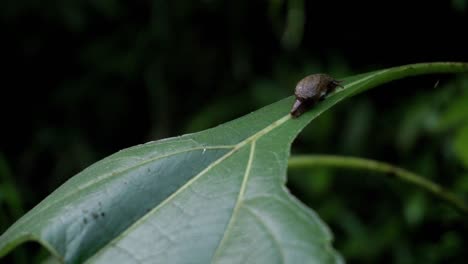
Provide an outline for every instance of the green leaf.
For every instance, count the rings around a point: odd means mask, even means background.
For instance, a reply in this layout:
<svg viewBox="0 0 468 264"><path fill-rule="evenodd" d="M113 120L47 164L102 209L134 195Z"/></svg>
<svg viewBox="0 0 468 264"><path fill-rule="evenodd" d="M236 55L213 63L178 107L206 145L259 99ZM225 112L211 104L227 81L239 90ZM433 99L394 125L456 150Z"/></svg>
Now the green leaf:
<svg viewBox="0 0 468 264"><path fill-rule="evenodd" d="M341 259L331 246L332 235L326 226L314 212L301 204L285 188L287 162L291 143L300 131L313 119L343 99L377 85L406 76L429 73L467 71L468 65L459 63L431 63L411 65L372 72L344 79L345 88L336 92L298 119L291 119L288 113L295 98L290 97L235 120L205 131L136 146L116 153L94 164L69 180L34 208L21 218L0 237L0 257L21 243L35 240L44 246L61 261L67 263L295 263L311 262L318 263L340 263Z"/></svg>

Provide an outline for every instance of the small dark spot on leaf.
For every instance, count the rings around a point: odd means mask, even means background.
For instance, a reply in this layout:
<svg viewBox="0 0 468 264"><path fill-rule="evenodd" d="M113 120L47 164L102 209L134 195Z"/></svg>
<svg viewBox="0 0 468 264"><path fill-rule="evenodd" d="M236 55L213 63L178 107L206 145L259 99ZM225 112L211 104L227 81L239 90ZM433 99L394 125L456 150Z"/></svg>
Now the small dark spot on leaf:
<svg viewBox="0 0 468 264"><path fill-rule="evenodd" d="M99 218L99 214L98 214L95 212L93 212L92 215L94 219L98 219Z"/></svg>
<svg viewBox="0 0 468 264"><path fill-rule="evenodd" d="M105 217L105 213L103 212L101 212L101 216L104 217Z"/></svg>
<svg viewBox="0 0 468 264"><path fill-rule="evenodd" d="M146 213L150 211L151 209L152 208L148 208L144 211L146 211Z"/></svg>
<svg viewBox="0 0 468 264"><path fill-rule="evenodd" d="M86 224L87 224L88 221L86 217L83 218L83 223Z"/></svg>

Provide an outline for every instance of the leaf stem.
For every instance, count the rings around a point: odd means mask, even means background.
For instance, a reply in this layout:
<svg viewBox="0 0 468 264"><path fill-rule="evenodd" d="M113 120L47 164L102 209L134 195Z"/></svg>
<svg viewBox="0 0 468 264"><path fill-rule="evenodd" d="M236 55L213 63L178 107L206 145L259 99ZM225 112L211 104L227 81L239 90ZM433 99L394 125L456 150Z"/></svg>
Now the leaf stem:
<svg viewBox="0 0 468 264"><path fill-rule="evenodd" d="M300 155L298 156L293 156L289 159L288 166L289 169L294 169L311 168L315 166L323 166L345 168L366 170L382 172L386 176L394 177L417 186L427 191L436 197L450 204L463 214L468 214L468 207L463 200L458 197L448 190L437 184L417 174L387 163L362 158L327 155Z"/></svg>

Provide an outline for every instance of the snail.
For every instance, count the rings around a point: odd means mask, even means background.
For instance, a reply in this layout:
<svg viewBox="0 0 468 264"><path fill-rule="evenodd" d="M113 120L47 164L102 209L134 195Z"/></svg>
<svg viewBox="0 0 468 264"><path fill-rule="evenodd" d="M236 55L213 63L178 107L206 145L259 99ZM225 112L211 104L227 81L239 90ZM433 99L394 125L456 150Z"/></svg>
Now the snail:
<svg viewBox="0 0 468 264"><path fill-rule="evenodd" d="M334 91L337 86L344 88L341 84L340 86L341 81L338 81L326 74L313 74L306 77L299 81L295 89L295 95L296 99L292 108L290 112L293 118L297 118L309 109L319 101L323 100L330 93Z"/></svg>

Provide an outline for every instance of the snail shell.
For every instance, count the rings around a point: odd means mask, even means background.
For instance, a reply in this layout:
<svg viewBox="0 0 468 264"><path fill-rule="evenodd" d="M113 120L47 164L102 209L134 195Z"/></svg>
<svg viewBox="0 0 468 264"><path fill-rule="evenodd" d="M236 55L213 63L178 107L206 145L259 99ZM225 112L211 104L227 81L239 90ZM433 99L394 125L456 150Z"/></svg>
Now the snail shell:
<svg viewBox="0 0 468 264"><path fill-rule="evenodd" d="M297 118L309 109L319 101L323 100L326 95L334 91L337 86L344 87L339 83L342 81L338 81L326 74L319 73L310 75L302 79L296 86L295 91L296 100L290 112L293 118Z"/></svg>

